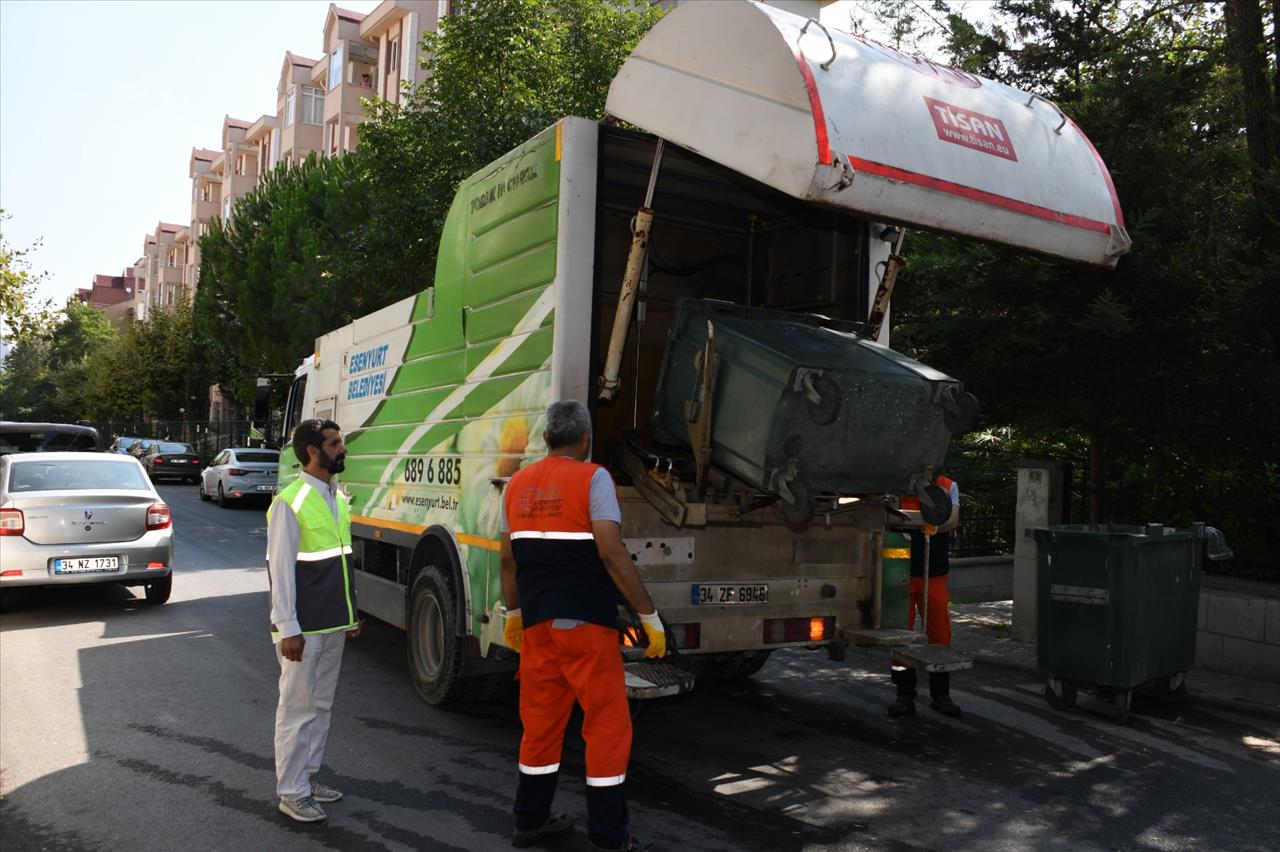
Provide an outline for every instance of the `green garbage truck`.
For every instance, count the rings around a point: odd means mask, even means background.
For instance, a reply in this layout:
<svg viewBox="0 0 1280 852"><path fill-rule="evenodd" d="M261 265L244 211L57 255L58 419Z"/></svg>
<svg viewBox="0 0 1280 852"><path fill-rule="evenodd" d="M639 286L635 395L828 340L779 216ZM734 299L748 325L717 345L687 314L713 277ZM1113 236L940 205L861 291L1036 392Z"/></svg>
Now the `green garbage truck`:
<svg viewBox="0 0 1280 852"><path fill-rule="evenodd" d="M1129 244L1107 170L1081 131L1051 103L995 82L931 63L773 8L747 1L680 5L642 40L611 85L605 122L566 117L461 183L446 220L431 287L322 336L298 370L287 401L286 436L302 417L333 418L346 432L349 452L341 483L351 498L359 609L407 631L410 676L427 702L449 704L509 681L516 656L503 644L498 525L503 487L517 469L543 455L543 413L555 399L580 398L593 407L593 459L610 467L619 485L625 542L672 634L681 669L710 677L751 673L778 647L843 645L849 629L880 627L883 550L898 495L918 495L924 516L944 511L946 496L928 485L952 434L973 425L977 408L958 381L889 349L887 313L903 231L914 226L1007 245L1076 263L1112 267ZM670 694L689 687L669 666L635 663L627 681L636 697ZM282 463L281 486L298 473Z"/></svg>

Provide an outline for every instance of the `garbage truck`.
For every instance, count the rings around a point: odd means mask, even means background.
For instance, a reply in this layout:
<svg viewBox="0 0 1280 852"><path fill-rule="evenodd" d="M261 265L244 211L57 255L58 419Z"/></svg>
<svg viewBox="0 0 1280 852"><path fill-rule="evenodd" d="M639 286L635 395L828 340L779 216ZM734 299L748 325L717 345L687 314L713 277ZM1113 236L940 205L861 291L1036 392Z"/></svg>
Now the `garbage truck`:
<svg viewBox="0 0 1280 852"><path fill-rule="evenodd" d="M913 227L1004 245L1073 263L1112 268L1130 244L1108 170L1082 131L1055 104L1037 95L920 58L769 6L745 1L679 5L643 38L610 84L605 121L565 117L461 183L444 224L433 280L423 291L324 335L298 370L286 402L285 436L301 418L333 418L345 432L349 452L340 484L351 496L355 577L360 611L406 630L410 678L427 703L456 704L509 684L518 658L502 640L505 615L499 580L499 520L503 490L514 471L544 455L544 412L553 400L582 399L593 413L592 460L607 466L618 484L626 547L667 625L674 660L628 663L628 687L637 699L688 690L692 678L751 674L777 648L814 647L836 652L883 627L885 565L904 563L902 545L887 546L890 524L945 519L950 498L930 482L952 435L974 426L978 406L959 381L889 348L887 319L903 235ZM297 475L298 464L281 463L280 487ZM921 508L904 514L902 496Z"/></svg>

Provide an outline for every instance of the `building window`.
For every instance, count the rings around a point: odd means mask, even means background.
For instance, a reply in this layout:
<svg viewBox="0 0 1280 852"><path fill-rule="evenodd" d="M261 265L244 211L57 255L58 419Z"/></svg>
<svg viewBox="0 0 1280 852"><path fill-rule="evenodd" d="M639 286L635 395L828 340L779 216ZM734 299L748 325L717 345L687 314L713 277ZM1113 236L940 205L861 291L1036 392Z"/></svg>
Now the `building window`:
<svg viewBox="0 0 1280 852"><path fill-rule="evenodd" d="M330 56L327 86L328 91L332 91L338 87L342 81L344 42L338 42Z"/></svg>
<svg viewBox="0 0 1280 852"><path fill-rule="evenodd" d="M228 196L223 199L223 206L222 204L223 213L222 214L224 221L229 221L231 212L231 198Z"/></svg>
<svg viewBox="0 0 1280 852"><path fill-rule="evenodd" d="M302 106L301 121L305 124L318 126L323 123L324 94L320 88L305 86L302 89Z"/></svg>
<svg viewBox="0 0 1280 852"><path fill-rule="evenodd" d="M209 227L207 222L199 222L198 225L198 236L202 237L208 234Z"/></svg>
<svg viewBox="0 0 1280 852"><path fill-rule="evenodd" d="M390 40L388 47L388 52L386 74L398 73L400 66L400 41L398 37Z"/></svg>
<svg viewBox="0 0 1280 852"><path fill-rule="evenodd" d="M167 251L167 265L169 268L173 268L177 266L177 254L176 249L170 247Z"/></svg>
<svg viewBox="0 0 1280 852"><path fill-rule="evenodd" d="M209 202L214 200L213 198L212 185L209 181L201 181L200 200L204 202Z"/></svg>
<svg viewBox="0 0 1280 852"><path fill-rule="evenodd" d="M285 118L285 127L293 126L295 119L295 115L296 87L291 87L286 97Z"/></svg>

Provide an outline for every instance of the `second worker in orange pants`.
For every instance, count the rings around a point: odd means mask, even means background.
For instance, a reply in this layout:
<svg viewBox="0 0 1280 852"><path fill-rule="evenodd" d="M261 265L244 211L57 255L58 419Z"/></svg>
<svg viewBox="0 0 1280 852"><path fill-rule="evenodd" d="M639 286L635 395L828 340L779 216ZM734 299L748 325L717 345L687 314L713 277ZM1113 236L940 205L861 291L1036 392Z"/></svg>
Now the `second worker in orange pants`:
<svg viewBox="0 0 1280 852"><path fill-rule="evenodd" d="M647 657L664 656L666 632L621 539L621 513L614 484L606 469L588 462L592 422L584 405L573 400L554 403L547 412L547 457L516 472L502 496L501 579L508 614L503 638L520 654L520 715L524 730L520 747L513 844L521 848L573 830L572 817L551 813L559 773L564 734L575 702L582 707L585 744L589 846L595 850L633 850L643 848L631 834L624 790L632 733L617 626L618 593L637 611L648 638Z"/></svg>

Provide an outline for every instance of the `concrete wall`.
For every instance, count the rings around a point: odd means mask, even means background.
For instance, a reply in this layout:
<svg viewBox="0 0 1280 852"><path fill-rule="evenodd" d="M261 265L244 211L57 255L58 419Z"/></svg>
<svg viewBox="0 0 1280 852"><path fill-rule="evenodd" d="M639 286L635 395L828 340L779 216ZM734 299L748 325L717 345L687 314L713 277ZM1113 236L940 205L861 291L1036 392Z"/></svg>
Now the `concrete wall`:
<svg viewBox="0 0 1280 852"><path fill-rule="evenodd" d="M950 565L948 592L950 600L962 603L1011 600L1013 596L1014 570L1014 556L951 558Z"/></svg>
<svg viewBox="0 0 1280 852"><path fill-rule="evenodd" d="M1202 580L1197 637L1196 668L1280 682L1280 584L1266 583L1205 575Z"/></svg>

